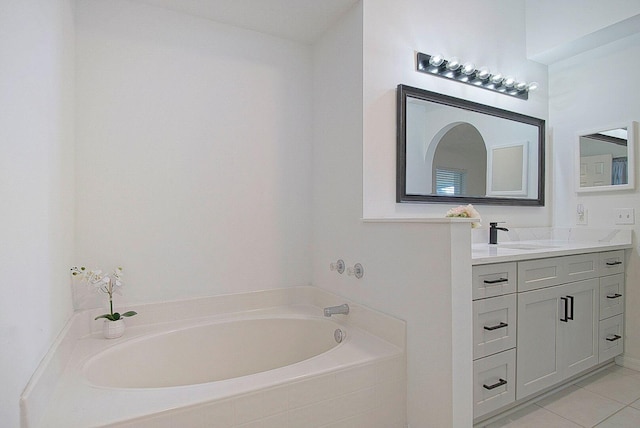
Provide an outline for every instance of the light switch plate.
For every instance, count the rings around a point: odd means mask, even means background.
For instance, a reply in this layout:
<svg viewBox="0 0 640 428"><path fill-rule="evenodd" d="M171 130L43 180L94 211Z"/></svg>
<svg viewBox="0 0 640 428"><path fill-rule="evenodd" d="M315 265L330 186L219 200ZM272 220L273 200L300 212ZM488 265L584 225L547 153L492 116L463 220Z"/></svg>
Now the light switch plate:
<svg viewBox="0 0 640 428"><path fill-rule="evenodd" d="M615 224L624 225L635 224L635 213L633 208L619 208L614 210L615 214Z"/></svg>

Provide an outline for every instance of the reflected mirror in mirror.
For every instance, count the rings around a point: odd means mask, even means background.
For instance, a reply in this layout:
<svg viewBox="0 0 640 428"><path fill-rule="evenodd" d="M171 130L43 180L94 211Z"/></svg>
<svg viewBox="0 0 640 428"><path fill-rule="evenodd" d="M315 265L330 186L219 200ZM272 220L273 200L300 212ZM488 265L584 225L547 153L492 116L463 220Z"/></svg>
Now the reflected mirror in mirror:
<svg viewBox="0 0 640 428"><path fill-rule="evenodd" d="M594 131L583 132L578 135L577 162L577 192L634 189L634 167L635 126L633 122L619 126L604 127Z"/></svg>
<svg viewBox="0 0 640 428"><path fill-rule="evenodd" d="M539 119L403 85L398 85L397 202L418 202L471 203L505 205L544 205L544 121Z"/></svg>

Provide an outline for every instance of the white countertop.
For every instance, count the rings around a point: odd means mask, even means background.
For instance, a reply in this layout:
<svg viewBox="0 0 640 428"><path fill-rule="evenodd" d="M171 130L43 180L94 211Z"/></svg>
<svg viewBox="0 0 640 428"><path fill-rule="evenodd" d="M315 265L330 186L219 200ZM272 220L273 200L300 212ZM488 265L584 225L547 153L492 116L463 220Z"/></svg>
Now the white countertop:
<svg viewBox="0 0 640 428"><path fill-rule="evenodd" d="M545 258L592 252L609 251L632 248L632 230L609 229L605 230L591 231L587 234L575 234L555 233L553 239L539 239L510 241L506 240L495 245L484 243L478 243L472 244L472 265L476 265Z"/></svg>

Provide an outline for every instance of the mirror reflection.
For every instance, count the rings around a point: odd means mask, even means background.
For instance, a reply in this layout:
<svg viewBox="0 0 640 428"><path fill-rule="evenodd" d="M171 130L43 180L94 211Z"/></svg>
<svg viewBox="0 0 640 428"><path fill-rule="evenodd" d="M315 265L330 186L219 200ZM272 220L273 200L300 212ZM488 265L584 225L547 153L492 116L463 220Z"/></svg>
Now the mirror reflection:
<svg viewBox="0 0 640 428"><path fill-rule="evenodd" d="M587 134L579 136L579 157L580 161L579 176L579 186L582 188L589 187L610 186L629 185L629 168L628 131L626 126Z"/></svg>
<svg viewBox="0 0 640 428"><path fill-rule="evenodd" d="M490 204L529 205L543 205L544 149L544 121L510 112L418 89L400 85L398 89L398 202L470 202Z"/></svg>

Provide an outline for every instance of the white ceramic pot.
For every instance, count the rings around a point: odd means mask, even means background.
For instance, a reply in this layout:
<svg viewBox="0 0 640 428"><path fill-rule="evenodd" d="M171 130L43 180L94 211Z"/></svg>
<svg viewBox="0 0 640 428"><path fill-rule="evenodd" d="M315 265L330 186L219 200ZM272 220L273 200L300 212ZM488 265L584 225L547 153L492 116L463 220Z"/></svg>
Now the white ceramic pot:
<svg viewBox="0 0 640 428"><path fill-rule="evenodd" d="M124 319L120 319L115 321L111 321L107 319L104 320L103 327L103 334L105 338L110 339L121 337L124 333L125 327Z"/></svg>

